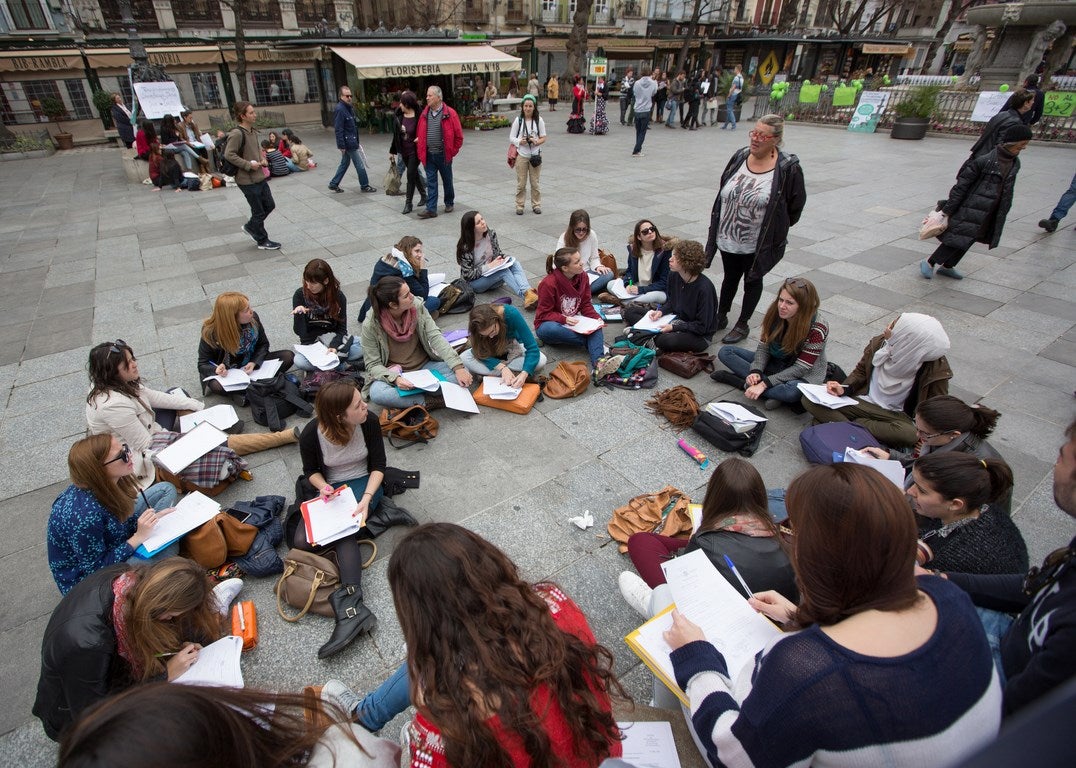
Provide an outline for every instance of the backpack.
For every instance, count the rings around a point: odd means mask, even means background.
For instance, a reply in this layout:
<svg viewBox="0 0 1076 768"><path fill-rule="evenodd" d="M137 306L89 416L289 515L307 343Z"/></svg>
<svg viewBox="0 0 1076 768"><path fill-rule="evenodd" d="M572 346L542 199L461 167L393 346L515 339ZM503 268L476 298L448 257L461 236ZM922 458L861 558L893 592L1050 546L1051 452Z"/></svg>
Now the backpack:
<svg viewBox="0 0 1076 768"><path fill-rule="evenodd" d="M619 543L619 549L622 554L628 551L627 542L631 535L641 532L652 532L671 537L687 538L692 532L692 522L688 507L691 499L682 491L670 485L656 493L644 494L632 498L624 505L614 509L607 530L610 536Z"/></svg>
<svg viewBox="0 0 1076 768"><path fill-rule="evenodd" d="M297 385L283 374L278 373L274 378L263 381L253 381L249 384L246 394L252 417L257 424L268 427L271 431L280 431L285 427L287 417L299 412L307 418L313 414L312 406L302 398Z"/></svg>
<svg viewBox="0 0 1076 768"><path fill-rule="evenodd" d="M315 400L318 392L326 385L331 382L343 379L351 379L355 381L357 388L361 390L364 384L364 379L360 374L353 372L329 371L317 371L307 375L299 386L299 392L304 399L311 402Z"/></svg>
<svg viewBox="0 0 1076 768"><path fill-rule="evenodd" d="M592 375L595 385L628 389L653 388L658 382L658 365L656 353L653 349L635 344L629 340L612 345L608 354L598 359ZM619 358L619 365L614 371L600 375L603 371Z"/></svg>
<svg viewBox="0 0 1076 768"><path fill-rule="evenodd" d="M439 423L428 411L424 406L415 405L400 409L383 409L380 414L379 419L382 434L386 436L393 447L399 449L415 443L427 443L437 435L439 430ZM393 438L404 441L404 445L396 445Z"/></svg>
<svg viewBox="0 0 1076 768"><path fill-rule="evenodd" d="M224 175L234 177L239 170L239 168L225 158L224 151L220 153L219 170ZM237 154L241 157L245 151L246 134L239 128L235 128L241 132L241 145Z"/></svg>
<svg viewBox="0 0 1076 768"><path fill-rule="evenodd" d="M750 457L757 451L766 422L759 422L746 432L737 432L731 423L703 408L692 425L692 429L721 451L740 454L745 457ZM752 405L740 405L760 418L763 414Z"/></svg>
<svg viewBox="0 0 1076 768"><path fill-rule="evenodd" d="M577 362L560 361L551 372L548 380L544 387L544 394L555 399L564 399L574 397L586 391L590 381L590 375L587 370L587 363Z"/></svg>
<svg viewBox="0 0 1076 768"><path fill-rule="evenodd" d="M457 278L442 290L440 295L441 303L440 314L457 314L468 312L475 306L475 292L463 278Z"/></svg>
<svg viewBox="0 0 1076 768"><path fill-rule="evenodd" d="M802 450L806 459L812 464L830 464L843 461L845 449L851 447L859 450L867 446L881 447L880 444L866 428L854 422L841 421L818 424L804 429L800 434L799 438Z"/></svg>

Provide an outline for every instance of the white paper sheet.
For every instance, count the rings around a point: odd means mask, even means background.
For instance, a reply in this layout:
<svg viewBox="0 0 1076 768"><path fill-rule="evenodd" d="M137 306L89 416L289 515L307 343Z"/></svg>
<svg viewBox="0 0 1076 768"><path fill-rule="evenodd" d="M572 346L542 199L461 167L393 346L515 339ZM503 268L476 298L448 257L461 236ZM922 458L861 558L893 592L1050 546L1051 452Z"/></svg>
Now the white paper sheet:
<svg viewBox="0 0 1076 768"><path fill-rule="evenodd" d="M869 466L875 469L892 482L903 492L905 488L905 481L906 475L904 467L899 461L878 459L865 453L852 448L846 448L844 456L845 462Z"/></svg>
<svg viewBox="0 0 1076 768"><path fill-rule="evenodd" d="M800 383L796 386L810 401L831 409L836 409L850 405L856 405L858 401L851 397L845 396L835 396L828 393L825 385L817 385L804 383Z"/></svg>
<svg viewBox="0 0 1076 768"><path fill-rule="evenodd" d="M506 257L501 257L505 260L499 266L491 267L489 263L483 266L482 271L482 276L488 276L510 268L517 262L513 257L510 256Z"/></svg>
<svg viewBox="0 0 1076 768"><path fill-rule="evenodd" d="M435 273L427 272L428 283L431 287L440 284L444 284L447 274L448 273Z"/></svg>
<svg viewBox="0 0 1076 768"><path fill-rule="evenodd" d="M648 311L640 320L633 325L634 329L646 331L657 331L662 327L671 323L676 319L677 315L673 314L663 315L655 320L650 319L650 314Z"/></svg>
<svg viewBox="0 0 1076 768"><path fill-rule="evenodd" d="M671 724L663 721L653 722L617 722L625 737L622 745L624 762L636 768L680 768L681 764L678 757Z"/></svg>
<svg viewBox="0 0 1076 768"><path fill-rule="evenodd" d="M308 345L297 344L293 345L294 350L302 355L315 367L321 370L334 370L339 366L340 360L336 354L330 354L327 347L319 341Z"/></svg>
<svg viewBox="0 0 1076 768"><path fill-rule="evenodd" d="M139 548L139 551L151 555L212 518L221 510L220 504L199 492L193 492L178 502L173 511L159 518L150 535Z"/></svg>
<svg viewBox="0 0 1076 768"><path fill-rule="evenodd" d="M157 453L154 458L168 470L177 474L216 447L227 441L227 435L208 422L203 422L174 442Z"/></svg>
<svg viewBox="0 0 1076 768"><path fill-rule="evenodd" d="M498 376L483 376L483 392L489 397L495 399L513 400L517 398L522 390L521 388L511 387L503 383L503 380Z"/></svg>
<svg viewBox="0 0 1076 768"><path fill-rule="evenodd" d="M212 375L204 378L203 381L217 380L226 391L234 391L244 389L247 387L251 379L249 375L240 368L229 368L224 376Z"/></svg>
<svg viewBox="0 0 1076 768"><path fill-rule="evenodd" d="M447 408L469 413L479 413L479 409L472 395L469 390L453 382L441 382L441 393Z"/></svg>
<svg viewBox="0 0 1076 768"><path fill-rule="evenodd" d="M421 369L413 371L405 371L400 374L404 379L411 383L413 388L431 392L435 392L440 386L442 382L432 371L425 369Z"/></svg>
<svg viewBox="0 0 1076 768"><path fill-rule="evenodd" d="M242 638L229 635L201 649L195 662L189 669L173 681L180 684L243 688L244 684L240 663L243 642Z"/></svg>
<svg viewBox="0 0 1076 768"><path fill-rule="evenodd" d="M564 327L574 332L584 335L588 335L595 332L604 327L604 322L599 319L592 318L584 315L576 315L572 317L577 321L574 325L563 324Z"/></svg>
<svg viewBox="0 0 1076 768"><path fill-rule="evenodd" d="M701 627L705 636L724 656L730 677L735 680L738 674L746 665L753 664L756 654L781 632L774 625L749 606L746 599L718 572L702 549L661 563L677 607L682 614Z"/></svg>
<svg viewBox="0 0 1076 768"><path fill-rule="evenodd" d="M766 417L760 416L753 413L741 405L730 402L721 401L707 404L707 409L712 413L728 421L735 422L749 422L756 423L768 421Z"/></svg>
<svg viewBox="0 0 1076 768"><path fill-rule="evenodd" d="M201 423L206 422L221 430L226 430L238 422L238 416L233 406L228 404L220 404L203 410L180 416L180 431L184 433L190 432L194 427Z"/></svg>
<svg viewBox="0 0 1076 768"><path fill-rule="evenodd" d="M310 542L321 546L332 542L358 531L364 521L354 517L357 501L351 486L345 486L334 496L327 501L320 497L303 503L302 508Z"/></svg>
<svg viewBox="0 0 1076 768"><path fill-rule="evenodd" d="M625 300L631 300L635 298L635 296L627 291L625 283L622 279L614 279L607 284L607 290L618 298Z"/></svg>
<svg viewBox="0 0 1076 768"><path fill-rule="evenodd" d="M277 374L282 365L282 361L278 359L270 359L264 361L260 366L256 368L251 372L249 377L251 381L257 381L271 379Z"/></svg>

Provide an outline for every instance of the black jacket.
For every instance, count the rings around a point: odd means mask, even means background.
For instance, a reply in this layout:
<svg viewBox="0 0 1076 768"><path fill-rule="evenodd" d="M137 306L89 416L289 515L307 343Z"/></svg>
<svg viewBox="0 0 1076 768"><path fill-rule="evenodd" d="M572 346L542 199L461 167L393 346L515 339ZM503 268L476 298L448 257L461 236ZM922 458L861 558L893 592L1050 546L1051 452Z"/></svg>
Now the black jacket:
<svg viewBox="0 0 1076 768"><path fill-rule="evenodd" d="M327 333L334 333L333 338L328 346L339 350L347 331L347 299L342 291L337 291L337 299L339 306L339 315L334 318L327 315L320 305L307 303L303 288L299 287L293 295L293 309L303 305L312 311L293 315L293 330L299 338L301 344L312 344L321 336Z"/></svg>
<svg viewBox="0 0 1076 768"><path fill-rule="evenodd" d="M781 548L778 539L765 537L752 537L742 533L723 530L700 532L694 535L684 551L688 553L698 549L703 550L711 562L723 577L738 591L742 592L742 587L725 562L724 555L729 557L751 590L756 591L775 590L796 604L799 598L795 577L787 555Z"/></svg>
<svg viewBox="0 0 1076 768"><path fill-rule="evenodd" d="M766 274L783 258L789 228L798 222L806 201L806 191L801 167L797 155L780 152L775 168L768 206L763 221L756 249L754 261L747 274L748 279L757 280ZM733 175L746 161L750 151L746 146L735 153L722 174L712 209L710 226L706 246L707 267L711 265L717 250L717 235L721 213L721 190Z"/></svg>
<svg viewBox="0 0 1076 768"><path fill-rule="evenodd" d="M1003 109L990 120L984 128L980 136L970 150L972 158L977 158L993 150L1001 140L1006 129L1012 126L1023 124L1023 117L1016 109Z"/></svg>
<svg viewBox="0 0 1076 768"><path fill-rule="evenodd" d="M253 362L256 368L263 363L270 350L270 345L263 325L260 321L258 314L254 311L252 323L258 328L258 337L249 359L245 360L213 344L200 337L198 349L198 369L200 379L214 375L217 364L222 364L229 368L241 367L248 362Z"/></svg>
<svg viewBox="0 0 1076 768"><path fill-rule="evenodd" d="M957 180L942 208L943 212L949 216L948 228L938 237L944 245L966 250L975 242L982 242L993 248L998 245L1008 212L1011 206L1016 176L1020 167L1019 158L1014 158L1008 174L1004 177L998 161L998 148L994 149L988 153L969 159L960 170Z"/></svg>
<svg viewBox="0 0 1076 768"><path fill-rule="evenodd" d="M46 735L57 742L65 729L72 724L82 710L113 693L133 685L129 666L118 654L112 619L114 598L112 587L114 579L131 568L123 563L101 569L88 576L71 590L53 611L42 640L41 669L36 698L32 711L42 722Z"/></svg>

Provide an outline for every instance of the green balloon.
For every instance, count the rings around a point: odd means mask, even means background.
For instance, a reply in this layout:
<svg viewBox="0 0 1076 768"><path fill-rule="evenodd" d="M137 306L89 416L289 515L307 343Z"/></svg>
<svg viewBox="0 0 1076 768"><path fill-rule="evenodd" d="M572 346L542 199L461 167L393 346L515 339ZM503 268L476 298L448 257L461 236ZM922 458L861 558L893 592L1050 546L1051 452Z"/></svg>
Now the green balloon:
<svg viewBox="0 0 1076 768"><path fill-rule="evenodd" d="M957 75L952 75L951 77L951 81L953 82L957 82L959 78L958 77Z"/></svg>
<svg viewBox="0 0 1076 768"><path fill-rule="evenodd" d="M826 92L829 90L829 86L825 84L821 85L821 90L822 92Z"/></svg>
<svg viewBox="0 0 1076 768"><path fill-rule="evenodd" d="M794 119L794 113L788 113L787 118L785 119L792 120Z"/></svg>
<svg viewBox="0 0 1076 768"><path fill-rule="evenodd" d="M1008 92L1009 88L1009 84L1003 84L999 86L999 91L1002 92Z"/></svg>

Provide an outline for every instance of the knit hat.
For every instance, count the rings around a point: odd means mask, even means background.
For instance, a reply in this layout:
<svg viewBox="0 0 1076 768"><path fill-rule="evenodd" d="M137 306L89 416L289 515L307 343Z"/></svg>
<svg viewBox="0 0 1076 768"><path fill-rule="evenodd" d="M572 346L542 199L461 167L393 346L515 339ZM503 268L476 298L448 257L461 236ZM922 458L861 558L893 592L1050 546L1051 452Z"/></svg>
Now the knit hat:
<svg viewBox="0 0 1076 768"><path fill-rule="evenodd" d="M1032 138L1032 132L1030 128L1023 124L1011 126L1005 130L1002 136L1001 144L1007 144L1025 141L1030 141Z"/></svg>

